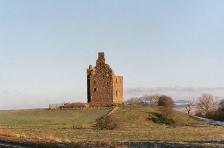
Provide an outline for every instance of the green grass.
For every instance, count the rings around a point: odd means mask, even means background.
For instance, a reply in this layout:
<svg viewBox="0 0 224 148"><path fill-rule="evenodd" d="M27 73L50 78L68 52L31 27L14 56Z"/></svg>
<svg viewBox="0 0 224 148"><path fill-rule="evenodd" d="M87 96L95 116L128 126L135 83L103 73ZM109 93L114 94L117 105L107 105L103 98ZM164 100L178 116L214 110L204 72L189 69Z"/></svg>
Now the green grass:
<svg viewBox="0 0 224 148"><path fill-rule="evenodd" d="M111 116L113 120L118 126L115 130L95 130L93 125L94 125L96 119L107 113L108 110L104 108L100 109L69 110L48 110L44 109L30 110L6 111L0 111L0 135L9 136L13 136L17 135L17 138L23 138L35 141L37 139L50 139L58 141L70 142L93 141L113 142L120 141L143 141L154 140L178 142L182 142L187 141L187 142L198 141L219 141L224 139L224 128L212 126L200 127L197 125L207 125L203 122L192 118L183 113L175 111L173 117L176 123L176 127L155 123L148 118L152 112L157 113L161 113L161 109L157 106L140 106L126 105L128 106L119 107ZM45 138L50 136L51 134L51 138ZM7 131L9 134L5 134ZM11 132L16 134L11 134ZM73 128L78 127L80 128Z"/></svg>
<svg viewBox="0 0 224 148"><path fill-rule="evenodd" d="M49 128L69 128L79 126L90 123L95 121L96 118L100 117L106 113L108 109L95 109L75 110L58 110L38 109L33 109L35 110L30 110L0 111L0 124L2 127L21 128L44 128L42 129Z"/></svg>
<svg viewBox="0 0 224 148"><path fill-rule="evenodd" d="M155 106L145 106L131 105L129 106L121 107L118 111L113 114L113 117L115 121L120 127L120 129L124 129L131 130L134 128L141 129L146 129L164 126L165 125L157 124L148 119L150 117L150 113L161 113L161 107ZM201 124L204 122L201 122L190 117L185 114L181 113L183 112L174 111L173 115L172 116L176 123L176 126L191 126L197 124Z"/></svg>

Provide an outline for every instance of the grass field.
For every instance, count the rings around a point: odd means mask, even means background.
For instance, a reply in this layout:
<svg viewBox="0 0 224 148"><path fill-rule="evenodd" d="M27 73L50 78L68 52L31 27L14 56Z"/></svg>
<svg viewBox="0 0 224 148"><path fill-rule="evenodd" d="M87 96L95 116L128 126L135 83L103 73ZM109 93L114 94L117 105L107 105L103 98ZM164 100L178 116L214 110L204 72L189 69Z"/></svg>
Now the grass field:
<svg viewBox="0 0 224 148"><path fill-rule="evenodd" d="M157 106L127 106L119 107L111 116L118 126L115 130L95 130L94 127L95 120L108 112L107 108L97 109L71 110L50 110L44 109L28 110L6 111L0 111L0 136L20 139L24 139L32 141L46 141L69 142L96 141L110 142L127 141L149 141L154 140L176 142L189 142L223 141L224 137L224 128L219 126L210 126L203 122L192 118L181 112L175 112L173 116L176 123L175 127L155 123L148 119L150 113L160 113L160 108Z"/></svg>

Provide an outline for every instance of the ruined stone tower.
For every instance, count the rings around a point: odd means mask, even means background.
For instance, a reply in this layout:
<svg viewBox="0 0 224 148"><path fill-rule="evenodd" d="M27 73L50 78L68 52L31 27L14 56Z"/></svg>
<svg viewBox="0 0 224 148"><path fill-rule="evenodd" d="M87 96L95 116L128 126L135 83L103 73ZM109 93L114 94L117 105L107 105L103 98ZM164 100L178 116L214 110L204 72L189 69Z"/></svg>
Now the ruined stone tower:
<svg viewBox="0 0 224 148"><path fill-rule="evenodd" d="M113 72L109 65L105 63L105 57L103 52L99 52L101 53L98 53L98 58L96 62L96 66L92 68L92 65L89 65L89 67L87 70L87 94L88 102L90 105L97 106L105 106L117 104L122 104L123 102L123 77L121 76L116 76Z"/></svg>

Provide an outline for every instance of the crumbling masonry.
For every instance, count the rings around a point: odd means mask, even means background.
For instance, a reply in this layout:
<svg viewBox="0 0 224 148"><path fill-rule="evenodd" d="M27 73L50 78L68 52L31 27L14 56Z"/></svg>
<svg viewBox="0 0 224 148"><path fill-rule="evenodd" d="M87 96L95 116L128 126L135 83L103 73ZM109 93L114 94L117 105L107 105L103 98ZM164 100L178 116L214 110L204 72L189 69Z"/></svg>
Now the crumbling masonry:
<svg viewBox="0 0 224 148"><path fill-rule="evenodd" d="M123 103L123 77L121 76L116 76L108 64L105 63L105 59L104 54L105 53L101 52L99 53L98 54L98 58L96 62L96 66L92 68L92 65L89 65L89 67L87 70L87 96L88 100L87 100L91 107L92 106L108 106L112 105L121 104Z"/></svg>

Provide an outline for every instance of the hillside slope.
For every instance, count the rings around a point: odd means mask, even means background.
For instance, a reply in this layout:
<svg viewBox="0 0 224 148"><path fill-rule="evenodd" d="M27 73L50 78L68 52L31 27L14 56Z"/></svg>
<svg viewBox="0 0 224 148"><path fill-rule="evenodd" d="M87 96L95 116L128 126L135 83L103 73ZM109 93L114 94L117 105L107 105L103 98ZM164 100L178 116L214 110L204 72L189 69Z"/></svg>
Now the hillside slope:
<svg viewBox="0 0 224 148"><path fill-rule="evenodd" d="M16 140L37 141L74 142L90 141L107 142L134 141L158 141L181 142L204 142L211 141L218 142L224 140L224 128L206 125L205 123L192 118L183 113L175 111L173 117L176 123L176 126L158 124L148 119L151 113L160 113L160 108L157 106L140 106L126 105L119 108L110 115L114 122L119 126L113 130L98 130L94 129L94 124L96 119L108 113L108 109L103 108L101 109L67 110L31 110L9 111L0 111L0 137L5 138L9 137Z"/></svg>

